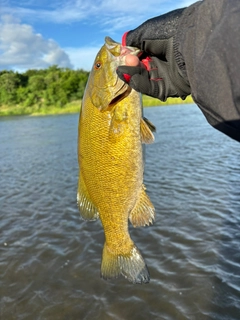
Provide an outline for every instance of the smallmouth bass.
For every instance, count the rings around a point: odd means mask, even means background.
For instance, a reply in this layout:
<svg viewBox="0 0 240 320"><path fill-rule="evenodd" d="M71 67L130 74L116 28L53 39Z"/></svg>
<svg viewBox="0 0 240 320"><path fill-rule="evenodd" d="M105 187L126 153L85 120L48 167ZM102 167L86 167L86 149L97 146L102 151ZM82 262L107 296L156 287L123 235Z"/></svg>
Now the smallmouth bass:
<svg viewBox="0 0 240 320"><path fill-rule="evenodd" d="M86 220L95 220L99 217L102 223L105 235L105 242L102 255L101 276L105 279L117 278L121 274L132 283L148 283L150 278L148 270L140 252L131 239L128 229L128 219L134 227L149 225L154 221L155 215L154 207L146 193L143 181L143 164L142 143L151 143L154 139L153 133L154 127L147 119L143 119L141 95L132 89L117 76L116 70L119 65L123 65L125 56L130 53L137 56L139 49L125 46L115 42L107 36L105 42L96 57L85 90L79 120L78 158L79 164L79 176L77 201L81 216Z"/></svg>

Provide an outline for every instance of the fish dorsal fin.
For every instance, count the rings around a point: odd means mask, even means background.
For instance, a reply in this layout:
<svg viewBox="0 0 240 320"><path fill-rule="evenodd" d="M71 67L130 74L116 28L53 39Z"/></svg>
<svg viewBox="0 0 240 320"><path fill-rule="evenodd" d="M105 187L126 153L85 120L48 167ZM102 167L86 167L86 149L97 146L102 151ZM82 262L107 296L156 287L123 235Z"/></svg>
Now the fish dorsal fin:
<svg viewBox="0 0 240 320"><path fill-rule="evenodd" d="M152 132L156 131L156 129L154 125L147 119L146 118L142 118L140 123L140 127L141 133L142 143L144 143L149 144L154 142L154 136Z"/></svg>
<svg viewBox="0 0 240 320"><path fill-rule="evenodd" d="M87 191L84 181L80 171L80 176L78 185L77 202L81 217L85 220L93 220L91 221L98 219L99 215L97 208L94 205L90 199L90 197Z"/></svg>
<svg viewBox="0 0 240 320"><path fill-rule="evenodd" d="M144 185L142 185L142 188L138 199L134 207L129 216L130 221L134 227L146 226L147 225L152 224L155 219L155 210L153 204L152 204L150 199L146 193L145 190L146 189Z"/></svg>

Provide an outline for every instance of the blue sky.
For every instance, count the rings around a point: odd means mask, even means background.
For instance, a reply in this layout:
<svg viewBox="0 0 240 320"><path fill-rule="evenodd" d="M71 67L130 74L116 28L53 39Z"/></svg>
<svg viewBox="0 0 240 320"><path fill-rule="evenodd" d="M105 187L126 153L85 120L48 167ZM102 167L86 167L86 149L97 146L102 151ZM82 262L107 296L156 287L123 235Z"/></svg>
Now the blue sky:
<svg viewBox="0 0 240 320"><path fill-rule="evenodd" d="M0 70L9 69L20 71L37 68L45 68L51 65L56 64L62 67L69 67L75 69L81 68L88 71L91 69L92 64L97 52L103 44L105 36L110 36L116 41L121 42L121 37L124 32L135 28L147 19L167 12L175 9L187 6L195 2L190 0L169 1L159 0L83 0L0 0Z"/></svg>

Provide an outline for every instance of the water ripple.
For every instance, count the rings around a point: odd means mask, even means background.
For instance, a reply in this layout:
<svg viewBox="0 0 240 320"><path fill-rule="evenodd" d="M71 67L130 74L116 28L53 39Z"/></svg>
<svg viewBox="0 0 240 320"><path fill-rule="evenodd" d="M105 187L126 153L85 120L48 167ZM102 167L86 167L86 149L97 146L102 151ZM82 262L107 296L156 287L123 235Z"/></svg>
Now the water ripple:
<svg viewBox="0 0 240 320"><path fill-rule="evenodd" d="M76 149L78 115L53 116L33 118L29 117L0 118L1 143L0 148L0 274L0 314L2 319L37 320L91 319L122 320L134 319L181 320L238 320L240 316L240 256L239 252L240 238L240 189L239 144L210 127L197 107L193 105L146 109L146 115L157 127L156 142L146 147L145 183L149 194L156 208L156 221L153 226L144 228L130 228L131 236L141 251L148 265L151 276L151 284L138 286L133 285L122 278L106 282L100 279L100 266L104 236L100 221L86 223L80 219L76 204L76 194L78 170Z"/></svg>

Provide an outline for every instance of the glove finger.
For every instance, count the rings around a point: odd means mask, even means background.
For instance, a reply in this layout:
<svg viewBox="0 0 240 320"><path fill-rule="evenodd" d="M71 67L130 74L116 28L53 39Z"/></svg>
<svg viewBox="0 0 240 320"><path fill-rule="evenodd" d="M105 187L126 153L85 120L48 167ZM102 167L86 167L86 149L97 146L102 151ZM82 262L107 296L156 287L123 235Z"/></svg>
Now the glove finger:
<svg viewBox="0 0 240 320"><path fill-rule="evenodd" d="M119 66L116 71L120 79L127 83L129 83L133 75L139 75L144 74L144 71L146 72L147 71L143 69L145 68L140 67L124 66ZM146 77L146 73L145 75Z"/></svg>
<svg viewBox="0 0 240 320"><path fill-rule="evenodd" d="M144 94L154 97L158 97L161 96L161 92L164 92L164 81L160 80L154 80L156 79L150 80L152 79L146 79L146 77L142 75L136 74L132 76L130 81L129 84L133 89Z"/></svg>
<svg viewBox="0 0 240 320"><path fill-rule="evenodd" d="M123 81L127 83L135 90L142 93L156 98L156 97L163 101L167 100L166 99L165 94L165 84L163 80L159 75L159 71L156 67L153 61L148 61L148 68L151 70L147 70L142 67L120 66L118 67L117 71L116 71L118 75Z"/></svg>

